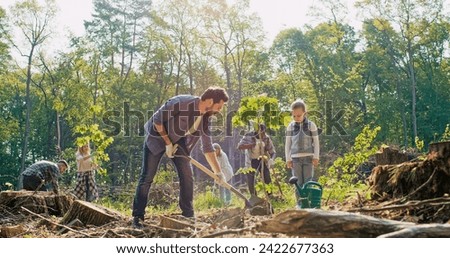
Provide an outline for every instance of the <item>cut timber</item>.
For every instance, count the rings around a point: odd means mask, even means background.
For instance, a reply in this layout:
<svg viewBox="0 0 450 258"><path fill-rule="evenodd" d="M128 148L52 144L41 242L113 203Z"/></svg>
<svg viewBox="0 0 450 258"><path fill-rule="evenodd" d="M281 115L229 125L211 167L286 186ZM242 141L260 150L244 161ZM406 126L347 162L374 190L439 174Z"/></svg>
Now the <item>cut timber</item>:
<svg viewBox="0 0 450 258"><path fill-rule="evenodd" d="M39 214L44 214L57 216L61 216L67 212L73 201L72 197L64 195L56 195L51 192L46 192L38 191L40 192L28 191L5 191L0 193L0 205L6 207L12 212L21 212L20 208L23 207L27 208L29 210Z"/></svg>
<svg viewBox="0 0 450 258"><path fill-rule="evenodd" d="M427 225L418 225L413 227L407 228L397 231L379 236L379 237L384 238L450 238L450 225L432 224Z"/></svg>
<svg viewBox="0 0 450 258"><path fill-rule="evenodd" d="M3 238L10 238L15 237L26 232L26 229L21 225L17 225L15 226L0 226L0 237Z"/></svg>
<svg viewBox="0 0 450 258"><path fill-rule="evenodd" d="M313 209L305 209L303 210L293 210L284 212L269 220L263 221L261 225L257 227L257 230L269 233L281 233L293 236L304 237L341 237L350 238L348 237L363 238L374 237L414 226L416 224L405 222L401 222L376 218L368 216L345 212L333 211L328 211Z"/></svg>
<svg viewBox="0 0 450 258"><path fill-rule="evenodd" d="M215 224L220 228L229 228L227 229L236 228L243 228L244 226L244 212L242 209L238 208L233 208L235 209L226 210L222 211L219 215L214 221L214 225Z"/></svg>
<svg viewBox="0 0 450 258"><path fill-rule="evenodd" d="M399 164L408 161L408 156L406 153L402 153L397 149L396 149L389 147L382 147L375 155L376 165L388 165Z"/></svg>
<svg viewBox="0 0 450 258"><path fill-rule="evenodd" d="M174 229L183 229L190 228L194 229L195 227L195 223L192 221L183 221L161 215L160 218L160 227Z"/></svg>
<svg viewBox="0 0 450 258"><path fill-rule="evenodd" d="M68 212L64 216L60 223L61 224L67 224L76 219L80 220L85 225L91 225L100 226L113 221L117 220L122 217L122 215L112 210L87 202L79 200L76 200L72 205Z"/></svg>

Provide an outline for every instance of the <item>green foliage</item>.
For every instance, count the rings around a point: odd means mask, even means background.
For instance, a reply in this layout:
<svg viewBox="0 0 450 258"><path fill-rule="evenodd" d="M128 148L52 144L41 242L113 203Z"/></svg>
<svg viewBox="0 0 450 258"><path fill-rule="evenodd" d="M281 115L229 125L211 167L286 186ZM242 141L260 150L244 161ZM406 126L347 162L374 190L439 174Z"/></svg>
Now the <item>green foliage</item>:
<svg viewBox="0 0 450 258"><path fill-rule="evenodd" d="M214 208L218 208L223 206L223 202L220 198L219 194L214 191L212 187L208 186L205 191L197 194L196 195L194 199L194 208L199 211L204 210L208 210Z"/></svg>
<svg viewBox="0 0 450 258"><path fill-rule="evenodd" d="M450 124L447 124L444 132L440 138L440 141L449 141L450 139Z"/></svg>
<svg viewBox="0 0 450 258"><path fill-rule="evenodd" d="M418 151L422 151L424 147L424 142L425 141L421 140L420 139L417 135L415 138L415 145Z"/></svg>
<svg viewBox="0 0 450 258"><path fill-rule="evenodd" d="M450 27L448 14L443 13L438 1L386 1L387 5L378 5L378 0L361 0L358 8L366 10L362 30L357 31L338 17L326 17L330 21L300 28L287 28L278 34L270 49L264 49L260 17L250 12L248 0L227 5L221 0L166 1L151 4L150 0L94 1L93 17L86 21L86 34L79 37L69 36L70 50L48 51L37 58L38 48L31 63L32 79L30 90L31 115L26 166L39 159L66 158L74 168L73 155L77 146L92 141L97 160L108 173L102 175L102 182L115 185L131 185L136 179L142 160L143 124L166 99L176 94L192 93L198 95L209 85L225 86L230 95L230 108L240 107L233 119L233 126L247 126L249 121L262 122L278 133L271 136L280 157L284 154L283 126L292 118L279 110L288 110L291 102L299 97L307 101L310 118L323 128L336 121L346 129L346 135L335 133L321 137L321 152L351 153L338 160L328 173L335 174L328 184L337 187L325 189L325 196L330 189L340 200L350 192L348 185L354 178L355 165L366 158L348 144L349 140L356 137L364 125L376 123L384 129L377 134L377 141L409 148L416 142L413 127L412 73L415 79L417 131L423 146L433 141L450 139L448 112L450 108L450 60L448 56ZM26 66L24 56L11 56L12 50L18 48L25 57L34 30L46 26L37 36L41 37L38 45L55 35L49 29L55 26L55 1L49 1L47 6L29 0L19 1L9 10L0 9L0 172L0 190L11 188L4 183L16 184L20 167L26 122ZM161 171L155 179L159 184L175 178L171 172ZM109 136L104 130L108 119L117 125ZM123 137L123 122L129 122L132 137ZM275 168L283 183L286 173L284 167ZM291 186L281 183L283 190L292 190ZM124 102L129 103L130 111L126 114ZM228 148L237 143L227 139ZM62 147L61 153L55 152L55 145ZM21 32L29 34L29 38L20 37ZM268 186L276 195L279 189ZM243 204L234 197L233 204ZM176 204L169 209L178 210ZM250 172L244 168L241 173Z"/></svg>
<svg viewBox="0 0 450 258"><path fill-rule="evenodd" d="M132 205L133 197L131 196L127 196L127 198L123 199L124 198L118 199L113 199L109 197L103 197L99 199L96 203L107 208L109 208L120 212L125 215L130 216L132 211L130 208Z"/></svg>
<svg viewBox="0 0 450 258"><path fill-rule="evenodd" d="M236 172L236 176L238 174L244 174L244 175L249 173L256 172L256 170L254 168L250 167L243 167L239 168Z"/></svg>
<svg viewBox="0 0 450 258"><path fill-rule="evenodd" d="M76 146L80 147L91 142L92 142L94 146L93 150L95 151L93 158L93 162L99 165L100 167L98 170L100 174L106 174L106 170L103 168L101 168L102 163L109 161L109 155L105 151L108 146L113 142L113 137L107 137L105 133L99 129L98 124L94 124L89 126L87 125L82 125L76 126L75 130L80 136L76 138Z"/></svg>
<svg viewBox="0 0 450 258"><path fill-rule="evenodd" d="M257 129L258 124L264 123L269 129L278 130L283 123L284 119L280 117L280 110L277 98L268 97L264 95L254 97L246 97L241 100L240 106L238 110L232 119L233 126L237 126L246 127L250 121L255 128L252 129Z"/></svg>
<svg viewBox="0 0 450 258"><path fill-rule="evenodd" d="M171 183L175 181L177 177L176 173L172 170L159 170L155 177L153 181L153 184L162 184Z"/></svg>
<svg viewBox="0 0 450 258"><path fill-rule="evenodd" d="M365 185L357 180L358 176L357 171L360 166L365 162L366 162L371 155L375 154L378 148L373 144L374 140L381 128L382 127L376 127L372 130L369 126L365 126L361 132L356 138L352 149L342 157L337 158L334 162L332 166L328 169L327 174L319 178L319 183L321 183L327 191L331 191L333 198L342 201L352 190L357 189L361 190L366 188Z"/></svg>

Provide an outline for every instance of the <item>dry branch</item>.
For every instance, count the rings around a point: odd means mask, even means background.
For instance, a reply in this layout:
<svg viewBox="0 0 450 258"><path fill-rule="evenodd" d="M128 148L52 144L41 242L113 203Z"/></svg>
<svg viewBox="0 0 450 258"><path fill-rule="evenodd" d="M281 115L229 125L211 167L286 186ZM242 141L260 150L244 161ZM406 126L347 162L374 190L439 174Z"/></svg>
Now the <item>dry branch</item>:
<svg viewBox="0 0 450 258"><path fill-rule="evenodd" d="M439 198L436 198L427 200L417 201L409 201L404 204L396 205L390 205L382 207L368 208L364 208L350 209L347 211L352 212L375 212L389 210L394 210L401 209L418 207L424 205L436 206L441 205L450 205L450 197L443 197Z"/></svg>
<svg viewBox="0 0 450 258"><path fill-rule="evenodd" d="M226 230L218 232L201 237L203 238L213 238L229 234L240 234L245 232L254 230L255 228L255 226L251 226L253 227L249 227L240 229L234 229Z"/></svg>
<svg viewBox="0 0 450 258"><path fill-rule="evenodd" d="M35 213L31 211L24 207L22 207L22 211L23 210L27 212L32 215L36 216L46 221L47 222L52 224L56 226L64 228L70 231L75 233L80 234L86 237L90 237L90 236L86 234L73 229L67 226L54 222L49 219L46 218L41 215Z"/></svg>

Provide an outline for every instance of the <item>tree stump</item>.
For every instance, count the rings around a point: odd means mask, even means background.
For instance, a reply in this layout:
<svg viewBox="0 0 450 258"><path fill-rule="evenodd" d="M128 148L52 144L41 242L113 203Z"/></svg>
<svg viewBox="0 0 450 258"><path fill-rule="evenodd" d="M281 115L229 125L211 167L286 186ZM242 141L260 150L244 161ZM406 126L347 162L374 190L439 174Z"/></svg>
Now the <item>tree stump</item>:
<svg viewBox="0 0 450 258"><path fill-rule="evenodd" d="M397 149L396 149L389 147L381 147L381 148L375 155L376 165L390 165L399 164L408 161L408 156L406 153L402 153Z"/></svg>
<svg viewBox="0 0 450 258"><path fill-rule="evenodd" d="M0 193L0 205L4 206L11 212L15 213L20 211L20 207L24 207L33 212L39 214L44 214L58 216L62 216L68 210L71 205L73 201L72 196L60 195L56 195L51 192L46 192L38 191L40 192L28 191L5 191Z"/></svg>
<svg viewBox="0 0 450 258"><path fill-rule="evenodd" d="M117 220L123 216L121 214L107 208L95 205L95 204L79 200L76 200L72 205L68 212L64 216L59 224L67 224L71 222L76 219L80 221L85 225L91 225L100 226L113 221Z"/></svg>
<svg viewBox="0 0 450 258"><path fill-rule="evenodd" d="M429 153L435 153L440 157L441 157L449 162L450 162L449 158L450 156L450 141L446 141L442 142L432 143L429 145ZM448 163L449 168L450 167L450 163Z"/></svg>
<svg viewBox="0 0 450 258"><path fill-rule="evenodd" d="M372 198L377 199L381 197L401 198L407 196L411 199L419 200L430 199L444 196L446 194L450 194L450 142L435 143L430 145L430 151L425 160L414 162L406 162L396 165L381 165L374 168L368 179L368 182L371 189Z"/></svg>

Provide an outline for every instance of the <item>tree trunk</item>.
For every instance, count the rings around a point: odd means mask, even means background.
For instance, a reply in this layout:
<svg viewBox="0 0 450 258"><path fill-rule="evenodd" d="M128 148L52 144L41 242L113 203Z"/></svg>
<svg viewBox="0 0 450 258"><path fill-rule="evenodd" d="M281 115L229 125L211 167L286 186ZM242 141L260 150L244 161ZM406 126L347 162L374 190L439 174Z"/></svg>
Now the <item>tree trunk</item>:
<svg viewBox="0 0 450 258"><path fill-rule="evenodd" d="M402 120L403 144L405 149L408 148L408 141L407 124L406 115L404 109L403 101L400 87L400 83L397 75L397 83L396 81L397 88L397 92L398 98L401 104L400 105L400 112Z"/></svg>
<svg viewBox="0 0 450 258"><path fill-rule="evenodd" d="M271 220L263 221L261 225L257 227L258 230L269 233L283 233L291 236L306 237L326 237L349 238L362 238L375 237L414 226L414 223L404 222L400 222L391 220L379 219L369 216L345 212L333 211L327 211L311 209L303 210L291 210L279 214Z"/></svg>
<svg viewBox="0 0 450 258"><path fill-rule="evenodd" d="M62 153L61 144L61 133L60 118L59 113L60 112L56 111L56 131L57 143L56 150L58 157L59 158L60 158Z"/></svg>
<svg viewBox="0 0 450 258"><path fill-rule="evenodd" d="M21 165L20 174L24 171L25 167L25 161L27 156L28 148L28 141L30 130L30 117L32 105L31 104L30 94L31 74L31 69L32 61L35 45L33 44L32 43L30 53L28 57L27 73L26 86L26 115L25 128L23 144L22 152Z"/></svg>
<svg viewBox="0 0 450 258"><path fill-rule="evenodd" d="M182 64L181 66L183 53L182 50L182 37L180 40L179 51L179 53L177 65L176 84L176 86L175 95L179 95L180 81L181 74L181 70Z"/></svg>

